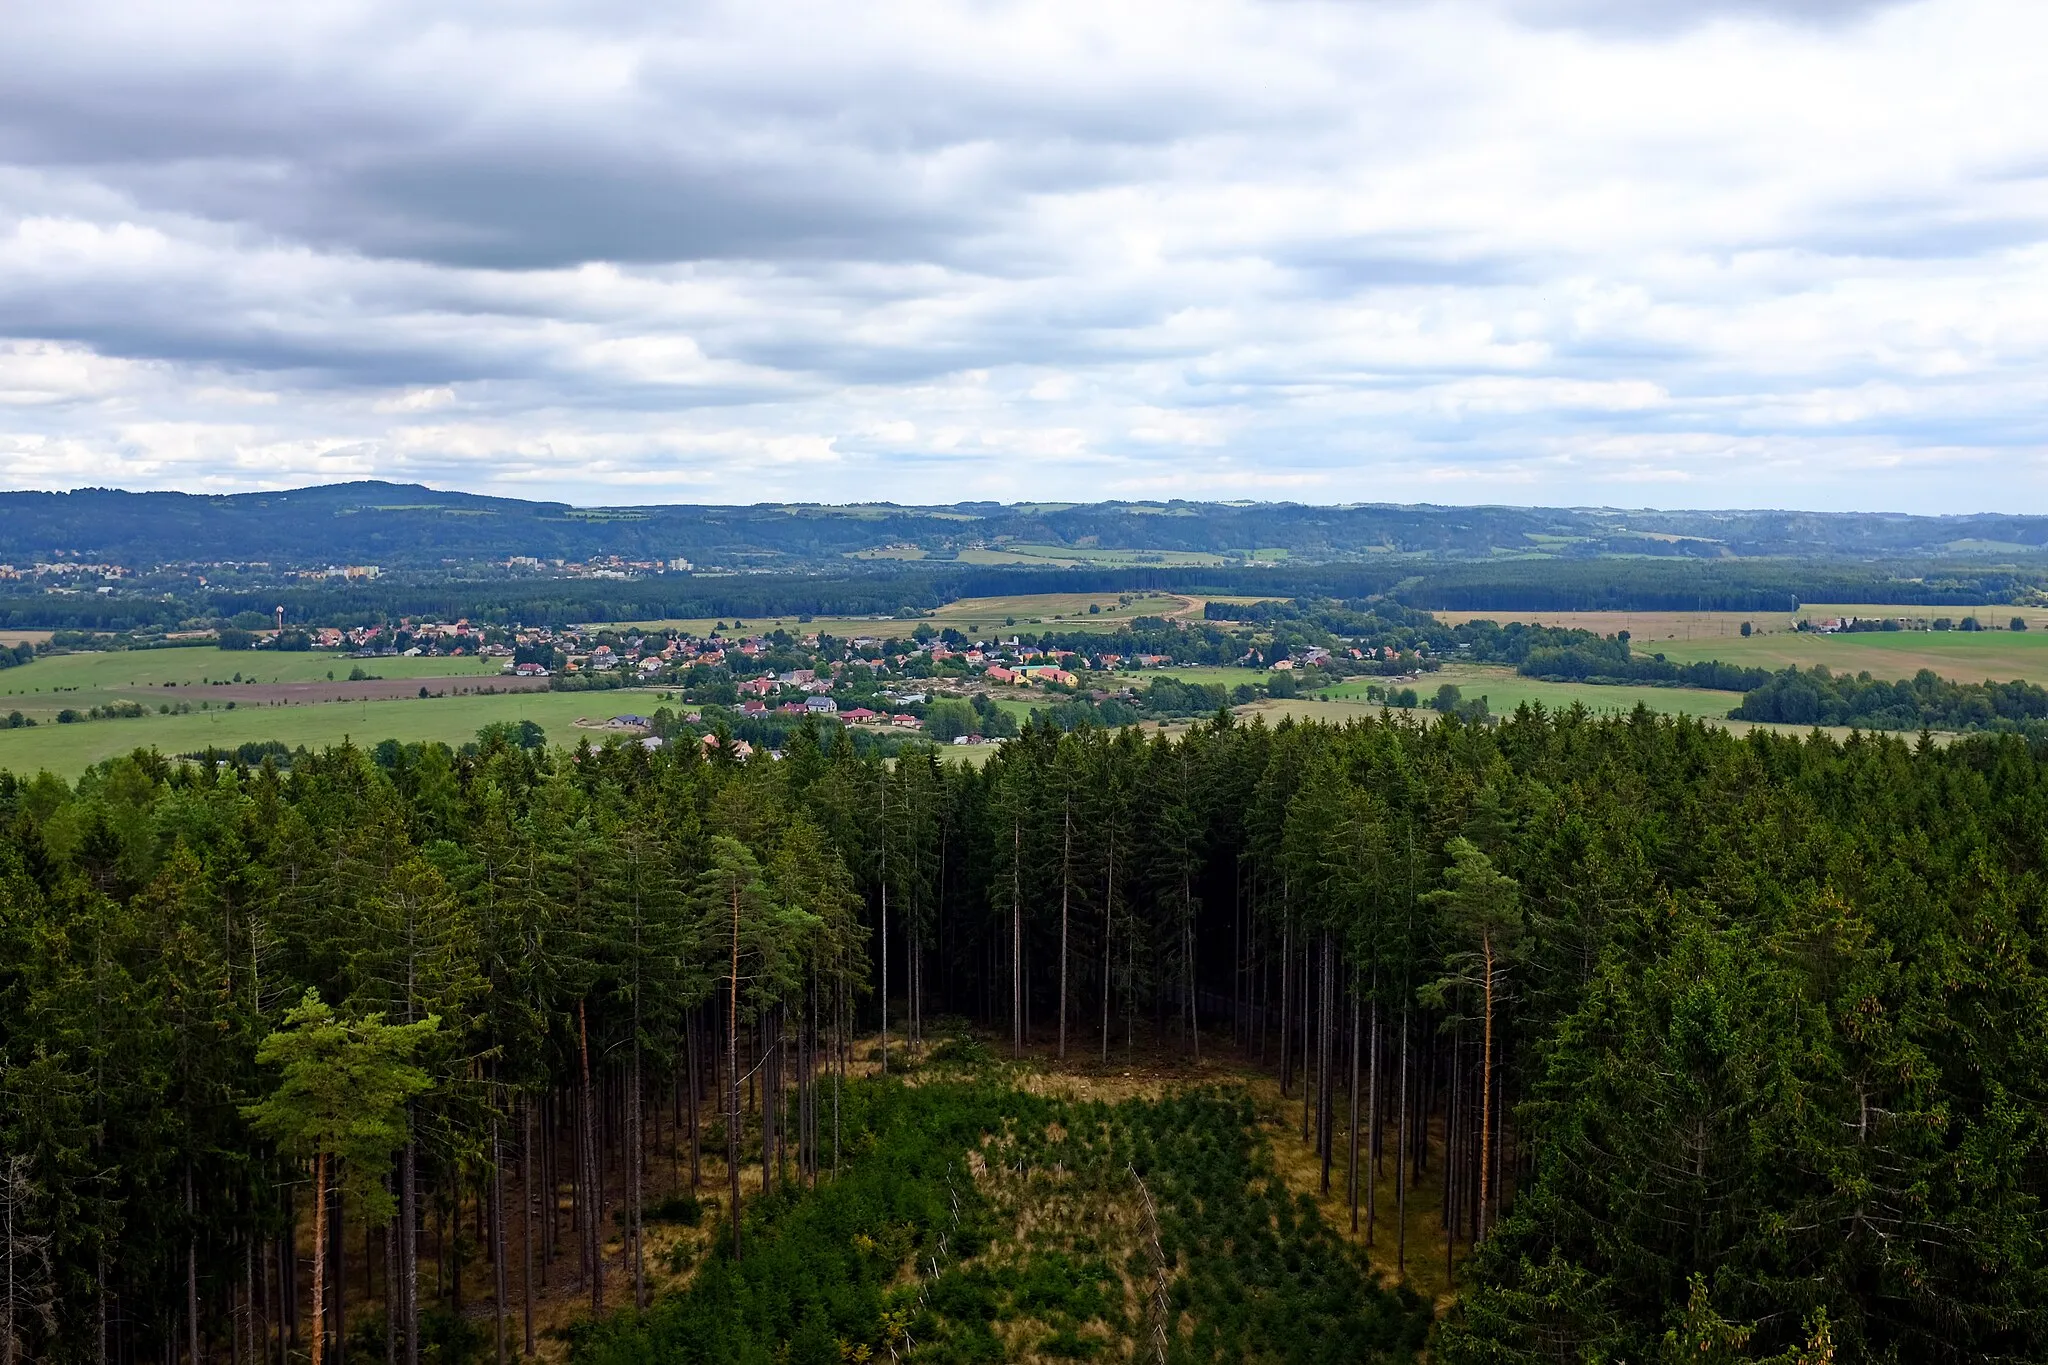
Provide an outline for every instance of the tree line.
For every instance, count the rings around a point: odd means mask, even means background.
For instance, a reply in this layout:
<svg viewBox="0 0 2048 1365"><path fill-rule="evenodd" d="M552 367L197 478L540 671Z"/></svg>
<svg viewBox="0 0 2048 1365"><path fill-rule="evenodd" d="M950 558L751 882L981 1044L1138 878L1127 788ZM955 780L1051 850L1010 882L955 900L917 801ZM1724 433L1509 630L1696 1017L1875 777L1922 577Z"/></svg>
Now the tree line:
<svg viewBox="0 0 2048 1365"><path fill-rule="evenodd" d="M745 1261L759 1195L829 1182L840 1161L842 1089L856 1060L888 1068L943 1015L974 1020L1017 1052L1099 1064L1154 1048L1270 1068L1355 1230L1407 1264L1408 1206L1429 1189L1462 1296L1433 1346L1445 1361L1649 1358L1695 1337L1758 1360L1824 1342L1840 1359L2031 1360L2047 1349L2048 1005L2040 931L2048 762L2014 736L1934 745L1732 735L1687 721L1524 709L1494 725L1387 718L1340 727L1210 720L1179 736L1031 725L977 770L927 752L863 756L833 728L794 731L782 760L737 761L725 743L667 747L343 746L292 764L176 763L139 751L79 781L0 776L0 1203L5 1235L0 1359L262 1361L311 1348L415 1362L462 1333L480 1294L496 1351L531 1350L535 1289L573 1285L596 1312L645 1306L644 1217L664 1192L719 1208L721 1257Z"/></svg>

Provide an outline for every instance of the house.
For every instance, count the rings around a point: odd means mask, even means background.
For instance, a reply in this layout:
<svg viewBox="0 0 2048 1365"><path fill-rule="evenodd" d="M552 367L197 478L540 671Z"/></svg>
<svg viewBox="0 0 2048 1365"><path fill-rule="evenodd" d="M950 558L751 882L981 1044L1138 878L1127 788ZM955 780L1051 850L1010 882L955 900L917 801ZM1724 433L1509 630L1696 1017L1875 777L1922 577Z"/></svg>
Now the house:
<svg viewBox="0 0 2048 1365"><path fill-rule="evenodd" d="M1076 680L1075 675L1056 665L1045 664L1023 666L1017 672L1026 682L1037 683L1050 683L1069 686L1075 685Z"/></svg>
<svg viewBox="0 0 2048 1365"><path fill-rule="evenodd" d="M524 663L515 665L514 672L518 677L548 677L550 672L546 667L536 663Z"/></svg>
<svg viewBox="0 0 2048 1365"><path fill-rule="evenodd" d="M797 669L788 671L780 675L778 681L786 685L800 685L813 682L817 676L813 669Z"/></svg>
<svg viewBox="0 0 2048 1365"><path fill-rule="evenodd" d="M638 665L638 671L642 676L649 677L659 674L663 670L665 661L659 657L650 657L641 660Z"/></svg>
<svg viewBox="0 0 2048 1365"><path fill-rule="evenodd" d="M990 681L1005 684L1012 684L1018 681L1021 675L1017 672L1003 666L991 666L986 671L986 675Z"/></svg>
<svg viewBox="0 0 2048 1365"><path fill-rule="evenodd" d="M865 723L885 719L881 714L863 707L856 707L840 713L841 719L850 723Z"/></svg>
<svg viewBox="0 0 2048 1365"><path fill-rule="evenodd" d="M752 746L744 740L732 740L729 751L736 759L747 759L753 754ZM705 734L699 743L707 751L715 751L718 746L718 738L716 734Z"/></svg>
<svg viewBox="0 0 2048 1365"><path fill-rule="evenodd" d="M607 723L608 728L628 728L645 730L652 727L652 722L649 718L635 714L622 714L613 716Z"/></svg>
<svg viewBox="0 0 2048 1365"><path fill-rule="evenodd" d="M765 697L775 689L775 683L771 678L764 677L745 680L738 684L737 690L742 696Z"/></svg>
<svg viewBox="0 0 2048 1365"><path fill-rule="evenodd" d="M812 714L830 715L838 713L838 706L836 701L828 696L814 695L807 698L804 704L805 709Z"/></svg>
<svg viewBox="0 0 2048 1365"><path fill-rule="evenodd" d="M765 714L768 709L764 703L758 700L750 700L742 704L741 714L748 716L759 716Z"/></svg>
<svg viewBox="0 0 2048 1365"><path fill-rule="evenodd" d="M922 729L922 722L918 717L907 714L899 714L888 717L890 724L899 728L914 729Z"/></svg>

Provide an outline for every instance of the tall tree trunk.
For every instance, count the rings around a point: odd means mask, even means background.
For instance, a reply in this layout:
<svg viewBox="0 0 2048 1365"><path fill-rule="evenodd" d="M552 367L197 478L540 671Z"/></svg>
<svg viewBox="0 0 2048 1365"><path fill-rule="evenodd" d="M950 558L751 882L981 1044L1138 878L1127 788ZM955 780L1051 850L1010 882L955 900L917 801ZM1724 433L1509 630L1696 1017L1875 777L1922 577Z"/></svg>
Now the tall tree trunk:
<svg viewBox="0 0 2048 1365"><path fill-rule="evenodd" d="M347 1294L345 1212L339 1181L332 1184L333 1209L330 1216L331 1272L333 1283L333 1306L331 1315L334 1327L333 1365L346 1365L346 1302Z"/></svg>
<svg viewBox="0 0 2048 1365"><path fill-rule="evenodd" d="M741 1193L739 1169L741 1130L740 1094L741 1079L738 1066L737 999L740 959L740 899L737 881L731 888L732 909L731 975L728 1006L727 1053L729 1100L728 1111L727 1152L733 1256L736 1262L741 1258Z"/></svg>
<svg viewBox="0 0 2048 1365"><path fill-rule="evenodd" d="M491 1151L492 1175L490 1224L493 1250L495 1343L497 1365L506 1365L506 1322L509 1298L507 1256L507 1241L504 1224L503 1156L498 1122L494 1119L491 1125Z"/></svg>
<svg viewBox="0 0 2048 1365"><path fill-rule="evenodd" d="M1058 1024L1058 1058L1064 1062L1067 1053L1068 966L1069 962L1069 914L1071 879L1072 798L1070 789L1066 795L1063 835L1061 920L1060 943Z"/></svg>
<svg viewBox="0 0 2048 1365"><path fill-rule="evenodd" d="M1367 1182L1366 1239L1368 1247L1373 1244L1376 1231L1376 1206L1377 1184L1380 1173L1378 1156L1381 1113L1380 1076L1381 1052L1379 1001L1377 997L1375 971L1375 995L1371 1008L1370 1050L1367 1109L1368 1113L1367 1161L1369 1169Z"/></svg>
<svg viewBox="0 0 2048 1365"><path fill-rule="evenodd" d="M1115 833L1113 824L1108 833L1105 900L1104 907L1101 1018L1102 1032L1101 1061L1106 1065L1109 1059L1110 1040L1112 957L1112 938L1115 878Z"/></svg>
<svg viewBox="0 0 2048 1365"><path fill-rule="evenodd" d="M1347 1187L1350 1207L1350 1228L1354 1236L1359 1230L1359 1163L1361 1012L1357 975L1354 968L1351 1002L1350 1061Z"/></svg>
<svg viewBox="0 0 2048 1365"><path fill-rule="evenodd" d="M1313 997L1313 972L1314 942L1304 927L1303 957L1301 961L1300 996L1300 1030L1303 1066L1303 1078L1301 1125L1301 1138L1305 1142L1309 1141L1311 1107L1316 1094L1309 1071L1313 1063L1311 1024Z"/></svg>
<svg viewBox="0 0 2048 1365"><path fill-rule="evenodd" d="M1398 1152L1396 1164L1397 1272L1405 1275L1406 1209L1409 1133L1410 1086L1409 1075L1409 1018L1407 1006L1404 1001L1401 1019L1401 1046L1398 1136Z"/></svg>
<svg viewBox="0 0 2048 1365"><path fill-rule="evenodd" d="M1293 1054L1291 1048L1293 974L1292 969L1292 924L1285 905L1285 894L1283 889L1283 939L1281 957L1282 989L1280 1043L1280 1087L1283 1098L1288 1095L1291 1087Z"/></svg>
<svg viewBox="0 0 2048 1365"><path fill-rule="evenodd" d="M187 1300L186 1319L188 1331L189 1359L192 1365L200 1365L196 1246L196 1213L191 1168L189 1162L185 1169L185 1199L187 1218ZM317 1280L316 1276L316 1320L314 1365L319 1365L317 1315ZM316 1258L318 1255L318 1215L316 1211Z"/></svg>
<svg viewBox="0 0 2048 1365"><path fill-rule="evenodd" d="M695 1189L701 1186L700 1157L701 1153L699 1107L700 1097L699 1065L697 1025L698 1009L693 1008L686 1012L686 1043L691 1187Z"/></svg>
<svg viewBox="0 0 2048 1365"><path fill-rule="evenodd" d="M1021 813L1013 817L1012 917L1011 962L1013 1055L1022 1056L1024 1041L1021 912Z"/></svg>
<svg viewBox="0 0 2048 1365"><path fill-rule="evenodd" d="M417 1160L417 1140L410 1137L401 1152L401 1228L399 1243L401 1317L407 1365L419 1365L418 1235Z"/></svg>
<svg viewBox="0 0 2048 1365"><path fill-rule="evenodd" d="M1478 1240L1483 1241L1486 1235L1489 1209L1491 1138L1495 956L1490 933L1482 934L1482 949L1485 963L1482 1086L1482 1104L1479 1139Z"/></svg>
<svg viewBox="0 0 2048 1365"><path fill-rule="evenodd" d="M327 1154L317 1153L314 1160L315 1189L313 1242L314 1262L312 1282L311 1365L321 1365L325 1333L324 1314L325 1269L327 1221ZM192 1365L198 1365L197 1335L195 1325L192 1343ZM188 1174L188 1200L190 1191Z"/></svg>
<svg viewBox="0 0 2048 1365"><path fill-rule="evenodd" d="M630 1187L630 1229L633 1246L632 1266L635 1310L646 1308L643 1239L643 1158L644 1124L643 1100L644 1090L643 1059L638 1030L639 1001L636 987L634 1007L635 1029L629 1097L629 1129L628 1172Z"/></svg>
<svg viewBox="0 0 2048 1365"><path fill-rule="evenodd" d="M586 1273L589 1277L592 1312L597 1315L603 1312L603 1202L602 1175L598 1162L596 1122L596 1099L590 1068L585 1001L578 1000L579 1049L582 1089L580 1125L584 1177L578 1200L578 1209L583 1225Z"/></svg>

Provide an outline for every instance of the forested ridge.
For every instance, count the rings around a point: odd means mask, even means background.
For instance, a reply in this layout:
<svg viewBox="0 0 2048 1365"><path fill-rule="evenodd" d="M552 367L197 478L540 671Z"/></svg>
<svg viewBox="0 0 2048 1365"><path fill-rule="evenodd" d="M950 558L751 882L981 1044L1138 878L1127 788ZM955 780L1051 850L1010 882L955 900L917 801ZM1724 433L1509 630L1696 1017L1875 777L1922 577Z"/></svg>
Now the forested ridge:
<svg viewBox="0 0 2048 1365"><path fill-rule="evenodd" d="M956 1015L1018 1052L1102 1059L1145 1047L1234 1056L1277 1076L1321 1157L1320 1180L1383 1251L1405 1226L1360 1169L1429 1180L1460 1258L1458 1300L1431 1337L1434 1360L2036 1360L2048 1352L2048 990L2040 941L2048 756L2014 735L1915 746L1887 737L1797 739L1577 711L1422 726L1391 716L1346 727L1206 721L1179 737L1030 726L978 771L923 755L864 759L833 732L797 731L781 761L735 761L724 746L331 750L276 769L120 758L79 781L0 775L0 1189L6 1358L70 1361L268 1360L312 1350L323 1311L329 1356L445 1361L529 1349L536 1274L610 1312L574 1349L590 1360L990 1359L986 1326L1028 1300L1070 1340L1157 1341L1170 1359L1366 1360L1413 1348L1402 1308L1266 1175L1225 1098L1116 1110L1043 1109L975 1087L900 1086L903 1042ZM1008 1157L958 1199L937 1197L977 1139L1015 1153L1015 1180L1143 1181L1157 1303L1137 1322L1106 1287L1133 1271L1066 1232L1008 1279L966 1261L959 1234L1005 1203ZM678 1188L723 1229L691 1287L650 1302L643 1220Z"/></svg>

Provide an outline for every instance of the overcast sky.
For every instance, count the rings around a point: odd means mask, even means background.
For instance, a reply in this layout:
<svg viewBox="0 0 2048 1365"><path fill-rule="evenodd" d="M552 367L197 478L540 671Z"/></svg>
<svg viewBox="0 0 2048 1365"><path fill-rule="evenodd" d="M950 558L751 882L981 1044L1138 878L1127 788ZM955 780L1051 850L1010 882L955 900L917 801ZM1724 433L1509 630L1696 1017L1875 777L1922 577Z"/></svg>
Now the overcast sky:
<svg viewBox="0 0 2048 1365"><path fill-rule="evenodd" d="M0 486L239 490L372 476L579 502L1187 497L2048 512L2048 7L2037 0L1352 0L686 4L312 0L291 4L8 4L0 53Z"/></svg>

